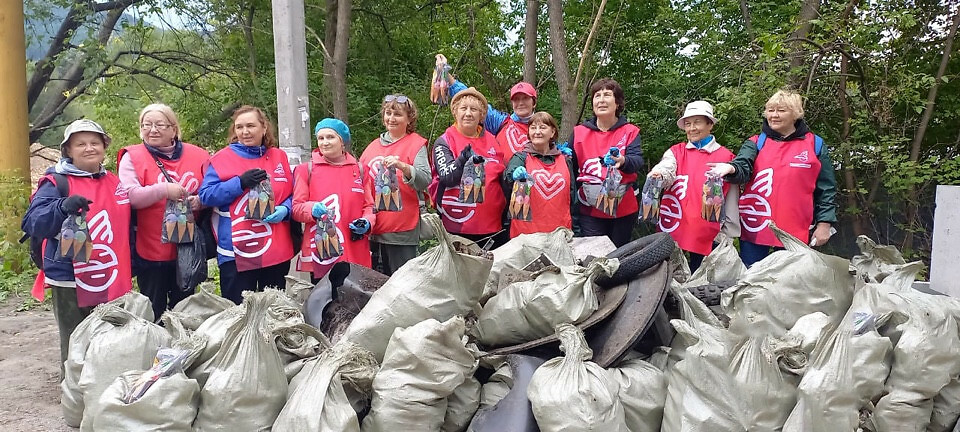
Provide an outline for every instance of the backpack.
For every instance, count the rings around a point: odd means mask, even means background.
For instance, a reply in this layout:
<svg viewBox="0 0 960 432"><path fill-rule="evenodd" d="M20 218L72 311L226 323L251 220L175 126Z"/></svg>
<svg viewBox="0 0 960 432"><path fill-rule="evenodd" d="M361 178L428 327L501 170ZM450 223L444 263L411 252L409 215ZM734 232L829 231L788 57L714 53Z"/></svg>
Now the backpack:
<svg viewBox="0 0 960 432"><path fill-rule="evenodd" d="M815 155L820 156L822 150L823 144L823 140L819 135L814 135L815 139ZM758 153L762 149L768 136L764 133L761 133L758 138L757 143L757 147Z"/></svg>
<svg viewBox="0 0 960 432"><path fill-rule="evenodd" d="M45 242L45 238L36 237L25 234L20 238L19 243L25 243L29 238L30 242L30 258L40 271L43 269L43 247ZM61 197L65 197L69 196L69 183L66 175L59 173L50 173L49 176L53 178L57 190Z"/></svg>

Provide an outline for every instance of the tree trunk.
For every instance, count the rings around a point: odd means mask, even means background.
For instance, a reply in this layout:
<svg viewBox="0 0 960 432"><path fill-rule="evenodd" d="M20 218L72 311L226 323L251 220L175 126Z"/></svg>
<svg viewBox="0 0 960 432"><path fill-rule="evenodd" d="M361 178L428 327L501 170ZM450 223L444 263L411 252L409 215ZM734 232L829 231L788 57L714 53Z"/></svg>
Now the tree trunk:
<svg viewBox="0 0 960 432"><path fill-rule="evenodd" d="M561 115L560 128L558 140L566 140L572 132L576 120L577 96L571 82L570 71L563 24L563 0L547 0L549 23L549 39L551 50L552 63L555 71L555 77L559 91L561 103Z"/></svg>
<svg viewBox="0 0 960 432"><path fill-rule="evenodd" d="M860 210L859 205L859 196L857 184L855 178L855 171L852 165L849 149L850 145L849 140L851 129L850 121L852 114L846 93L847 87L847 78L848 60L846 56L841 56L840 75L840 81L838 94L843 118L840 141L841 145L841 159L843 166L844 184L847 191L847 208L851 209L851 225L855 236L863 235L864 231L862 222L863 214L867 209Z"/></svg>
<svg viewBox="0 0 960 432"><path fill-rule="evenodd" d="M938 88L947 68L952 50L952 46L960 23L960 8L954 15L952 25L945 40L941 61L931 88L929 89L925 108L922 115L920 124L916 132L911 146L910 161L915 163L919 160L921 145L934 110ZM906 222L909 226L914 224L919 208L919 203L910 202ZM912 249L914 237L912 230L908 230L904 241L903 249ZM907 196L911 198L915 197L917 192L915 186L910 188L910 192Z"/></svg>
<svg viewBox="0 0 960 432"><path fill-rule="evenodd" d="M86 16L82 10L86 7L81 4L75 4L68 12L52 41L43 59L37 62L34 72L31 76L27 86L28 112L32 112L34 105L49 81L56 67L55 59L68 48L68 39L85 20Z"/></svg>
<svg viewBox="0 0 960 432"><path fill-rule="evenodd" d="M525 28L524 43L524 57L523 80L536 86L537 44L537 38L538 16L540 7L539 0L526 0L526 7L527 5Z"/></svg>
<svg viewBox="0 0 960 432"><path fill-rule="evenodd" d="M820 0L804 0L800 12L798 19L798 26L791 35L791 39L804 39L808 38L812 25L810 21L819 17ZM803 44L799 42L795 43L796 48L792 54L790 62L791 76L790 83L793 88L798 88L802 85L804 78L807 74L802 73L792 74L793 70L803 67L806 62L806 57L804 54Z"/></svg>
<svg viewBox="0 0 960 432"><path fill-rule="evenodd" d="M333 106L334 116L348 124L348 117L346 71L349 48L350 26L351 8L352 4L351 0L338 0L335 46L333 57L334 62L333 79Z"/></svg>
<svg viewBox="0 0 960 432"><path fill-rule="evenodd" d="M247 67L249 76L254 87L256 90L258 87L256 53L253 32L253 25L256 8L254 4L251 4L248 9L243 25L243 33L245 41L247 45Z"/></svg>
<svg viewBox="0 0 960 432"><path fill-rule="evenodd" d="M580 57L580 61L578 67L574 80L573 86L575 90L579 90L580 85L582 84L581 79L583 75L583 70L588 58L591 57L591 45L598 27L607 2L607 0L601 0L599 7L586 40Z"/></svg>
<svg viewBox="0 0 960 432"><path fill-rule="evenodd" d="M321 103L324 112L323 117L333 113L332 103L335 86L334 77L334 54L336 45L337 25L337 10L338 4L337 0L326 0L326 15L324 27L323 51L324 55L323 70L323 78L325 90L322 94Z"/></svg>
<svg viewBox="0 0 960 432"><path fill-rule="evenodd" d="M744 27L750 40L755 39L755 37L751 22L751 17L749 9L746 0L739 0L740 8L742 16L744 23Z"/></svg>

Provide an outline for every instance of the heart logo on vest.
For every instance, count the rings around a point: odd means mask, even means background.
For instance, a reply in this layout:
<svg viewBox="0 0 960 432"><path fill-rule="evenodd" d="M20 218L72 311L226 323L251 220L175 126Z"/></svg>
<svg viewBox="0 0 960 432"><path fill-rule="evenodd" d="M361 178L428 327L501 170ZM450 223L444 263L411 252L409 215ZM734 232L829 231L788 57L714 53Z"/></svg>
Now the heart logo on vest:
<svg viewBox="0 0 960 432"><path fill-rule="evenodd" d="M520 130L520 129L516 124L510 121L504 130L504 135L506 142L514 153L518 152L524 149L525 146L529 139L526 133Z"/></svg>
<svg viewBox="0 0 960 432"><path fill-rule="evenodd" d="M117 255L110 245L114 239L114 233L106 210L101 210L88 220L88 225L91 238L94 242L90 259L87 263L74 263L74 270L77 285L84 290L92 292L101 292L107 289L116 282L119 272L117 267L119 263Z"/></svg>
<svg viewBox="0 0 960 432"><path fill-rule="evenodd" d="M767 198L771 195L773 190L774 174L773 168L768 168L758 172L747 193L741 196L739 202L739 209L742 226L747 230L751 232L759 232L765 228L770 224L771 210L769 202Z"/></svg>
<svg viewBox="0 0 960 432"><path fill-rule="evenodd" d="M554 197L558 194L566 189L567 184L561 173L555 173L551 174L547 171L542 169L531 171L531 176L535 179L534 188L542 195L544 199L548 200Z"/></svg>
<svg viewBox="0 0 960 432"><path fill-rule="evenodd" d="M689 180L689 176L685 175L678 175L670 189L665 191L662 197L658 224L662 232L673 232L678 228L683 215L682 209L680 201L686 197Z"/></svg>

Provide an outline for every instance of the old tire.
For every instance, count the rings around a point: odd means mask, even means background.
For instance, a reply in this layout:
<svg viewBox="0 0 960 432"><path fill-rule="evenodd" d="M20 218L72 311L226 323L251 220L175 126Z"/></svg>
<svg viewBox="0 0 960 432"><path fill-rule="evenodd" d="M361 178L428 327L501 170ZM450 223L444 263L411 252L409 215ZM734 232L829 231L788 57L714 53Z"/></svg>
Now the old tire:
<svg viewBox="0 0 960 432"><path fill-rule="evenodd" d="M640 238L621 247L608 254L607 258L618 258L620 262L620 267L611 277L598 279L597 284L606 289L620 284L627 283L636 278L640 273L670 258L676 245L668 233L657 233Z"/></svg>

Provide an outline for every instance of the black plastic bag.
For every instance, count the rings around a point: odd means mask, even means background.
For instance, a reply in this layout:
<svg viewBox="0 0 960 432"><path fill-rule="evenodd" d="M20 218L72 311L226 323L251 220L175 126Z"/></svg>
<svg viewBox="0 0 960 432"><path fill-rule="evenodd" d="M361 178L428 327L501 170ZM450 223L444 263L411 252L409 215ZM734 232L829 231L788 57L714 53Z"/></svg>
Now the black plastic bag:
<svg viewBox="0 0 960 432"><path fill-rule="evenodd" d="M177 274L176 278L177 288L180 292L193 294L195 292L197 285L207 279L208 273L205 242L201 236L198 236L195 241L188 243L181 243L177 244L177 259L176 264Z"/></svg>

